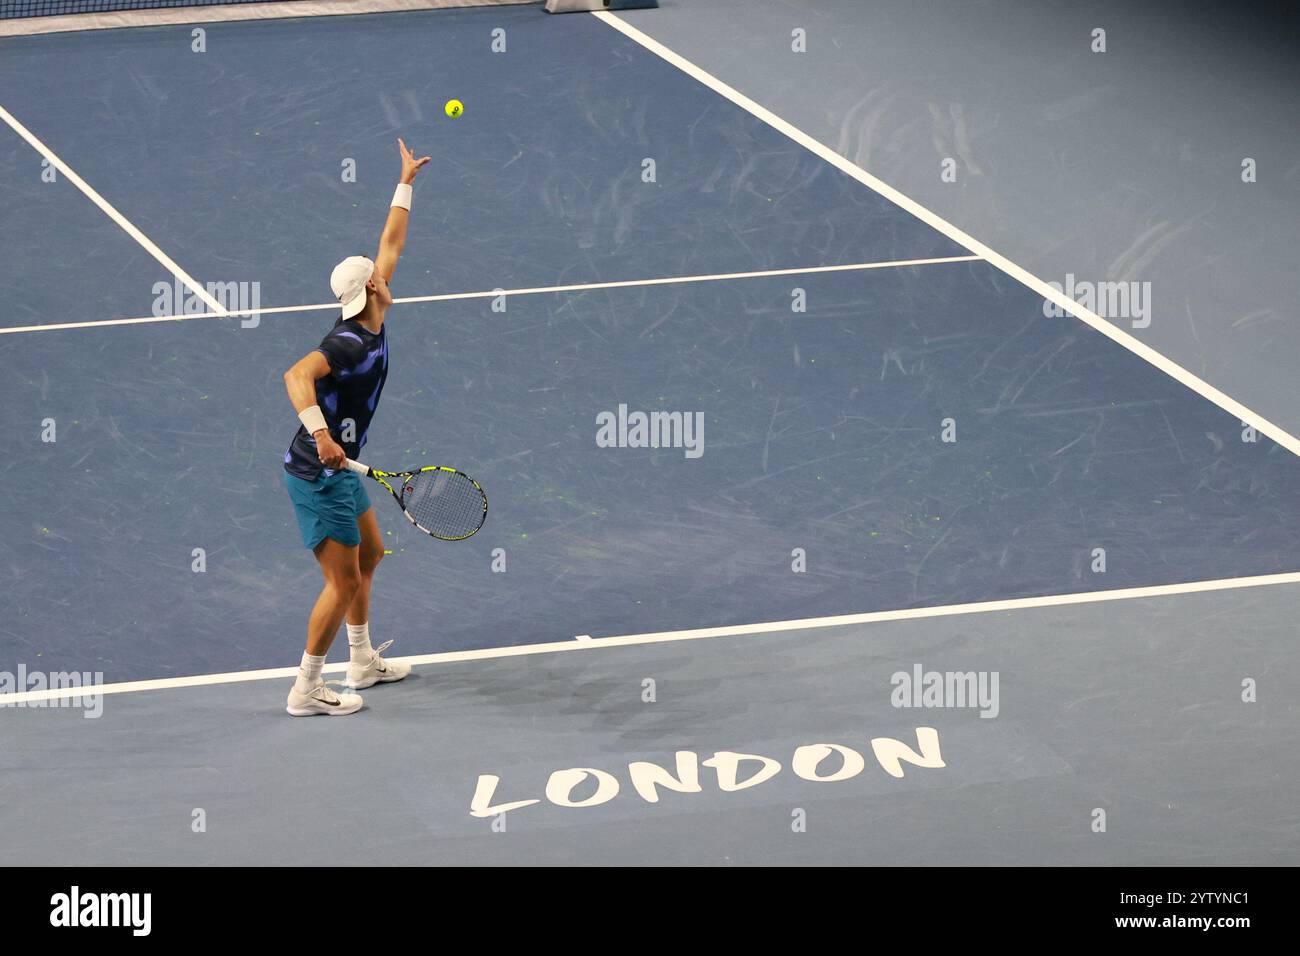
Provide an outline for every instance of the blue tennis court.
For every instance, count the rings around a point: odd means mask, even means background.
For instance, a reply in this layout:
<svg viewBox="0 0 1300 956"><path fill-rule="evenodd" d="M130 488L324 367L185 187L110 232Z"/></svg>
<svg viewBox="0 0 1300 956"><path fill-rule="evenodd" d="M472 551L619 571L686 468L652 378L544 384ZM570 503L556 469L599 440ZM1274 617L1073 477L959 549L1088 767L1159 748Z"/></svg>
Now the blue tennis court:
<svg viewBox="0 0 1300 956"><path fill-rule="evenodd" d="M1288 732L1276 702L1243 713L1240 682L1272 667L1296 676L1290 645L1300 547L1300 459L1287 432L1082 314L1048 314L1041 285L851 174L641 40L667 10L556 17L522 4L200 24L178 23L0 38L0 261L5 262L0 423L9 436L0 535L8 598L0 629L0 671L93 675L107 686L98 720L40 684L12 685L0 728L7 857L122 863L278 863L301 805L283 795L349 751L410 838L377 862L867 862L1060 863L1206 862L1230 850L1241 862L1295 862L1295 811L1268 798L1224 831L1206 823L1241 795L1232 774ZM396 137L433 159L420 176L386 326L391 370L365 453L376 466L456 465L482 481L492 506L484 529L466 542L429 541L371 487L387 553L375 579L371 629L416 666L412 680L372 691L352 721L290 721L282 704L320 579L281 485L282 458L296 426L281 376L335 321L330 266L374 247L397 174ZM759 787L640 797L627 764L723 751L768 755L789 768ZM914 668L1002 676L1000 711L900 709L890 677ZM575 811L541 795L553 770L605 767L623 782L620 796ZM862 750L868 769L834 786L799 779L790 753L821 740ZM895 777L873 761L870 740L887 736L928 754L917 728L935 728L945 759ZM781 822L793 800L838 823L800 845ZM497 840L479 809L509 797L543 802L509 813L514 840ZM1126 839L1091 842L1086 813L1111 799ZM639 443L629 420L662 412L665 442ZM1184 794L1185 815L1155 813L1172 786ZM207 807L215 835L191 833L192 807ZM485 773L502 778L496 797L476 803ZM571 830L590 823L601 838L583 851ZM969 835L970 820L1001 821L987 840ZM441 104L456 96L466 112L449 120ZM306 810L332 826L329 800ZM1244 751L1225 741L1254 727Z"/></svg>

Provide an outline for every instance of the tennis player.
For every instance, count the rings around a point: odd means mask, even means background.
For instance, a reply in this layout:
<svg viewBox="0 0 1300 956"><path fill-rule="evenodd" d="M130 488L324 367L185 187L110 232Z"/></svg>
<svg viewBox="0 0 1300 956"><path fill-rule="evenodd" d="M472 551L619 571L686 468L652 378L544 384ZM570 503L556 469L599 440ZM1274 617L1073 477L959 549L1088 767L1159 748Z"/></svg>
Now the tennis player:
<svg viewBox="0 0 1300 956"><path fill-rule="evenodd" d="M369 497L358 475L345 469L346 458L356 459L365 441L388 371L388 351L384 325L386 311L393 302L389 284L405 243L414 178L430 157L415 158L399 138L402 171L374 260L354 255L337 264L331 276L331 289L342 305L342 314L318 347L293 365L284 375L287 391L301 424L284 459L284 481L295 510L304 545L314 553L325 581L308 620L306 648L286 708L292 716L353 714L362 707L362 698L354 693L336 693L321 677L324 661L341 623L346 619L350 653L345 685L350 691L405 678L411 666L386 661L379 655L392 641L373 649L369 631L369 603L372 578L385 549Z"/></svg>

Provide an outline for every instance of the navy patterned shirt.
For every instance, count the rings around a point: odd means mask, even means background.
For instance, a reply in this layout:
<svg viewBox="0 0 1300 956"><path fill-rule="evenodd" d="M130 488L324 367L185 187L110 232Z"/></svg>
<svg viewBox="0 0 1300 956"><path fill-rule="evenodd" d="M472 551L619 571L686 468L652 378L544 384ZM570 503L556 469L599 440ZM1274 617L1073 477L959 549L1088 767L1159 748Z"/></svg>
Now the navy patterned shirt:
<svg viewBox="0 0 1300 956"><path fill-rule="evenodd" d="M355 460L366 443L368 430L385 382L388 368L388 354L385 329L373 334L355 319L340 319L322 341L317 350L325 354L331 373L315 382L317 401L333 438L342 446L348 457ZM300 425L284 458L285 471L310 482L335 473L321 464L313 437Z"/></svg>

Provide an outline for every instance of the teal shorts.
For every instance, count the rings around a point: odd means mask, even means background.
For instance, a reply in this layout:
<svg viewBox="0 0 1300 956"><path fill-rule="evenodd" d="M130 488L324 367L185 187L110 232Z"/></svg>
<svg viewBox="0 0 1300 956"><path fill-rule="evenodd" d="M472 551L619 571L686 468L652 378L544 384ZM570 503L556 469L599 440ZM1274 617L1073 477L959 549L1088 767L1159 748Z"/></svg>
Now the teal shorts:
<svg viewBox="0 0 1300 956"><path fill-rule="evenodd" d="M341 471L327 476L322 473L313 483L283 471L285 485L294 507L304 546L313 551L326 537L350 547L359 546L361 538L356 519L372 507L369 497L358 475L350 471Z"/></svg>

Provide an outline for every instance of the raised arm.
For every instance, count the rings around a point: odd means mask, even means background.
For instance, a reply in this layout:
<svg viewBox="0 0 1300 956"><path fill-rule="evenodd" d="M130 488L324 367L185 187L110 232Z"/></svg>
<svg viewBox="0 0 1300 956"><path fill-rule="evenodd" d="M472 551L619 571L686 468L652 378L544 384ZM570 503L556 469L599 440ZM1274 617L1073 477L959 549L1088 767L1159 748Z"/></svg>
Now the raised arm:
<svg viewBox="0 0 1300 956"><path fill-rule="evenodd" d="M391 281L398 260L405 244L409 217L410 187L420 169L431 160L426 156L416 159L400 137L398 142L402 165L400 183L381 235L378 253L375 259L376 266L387 281ZM404 197L405 203L399 202Z"/></svg>

